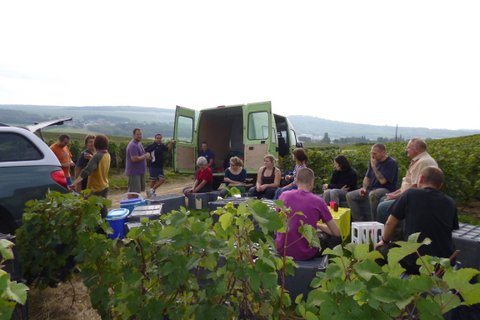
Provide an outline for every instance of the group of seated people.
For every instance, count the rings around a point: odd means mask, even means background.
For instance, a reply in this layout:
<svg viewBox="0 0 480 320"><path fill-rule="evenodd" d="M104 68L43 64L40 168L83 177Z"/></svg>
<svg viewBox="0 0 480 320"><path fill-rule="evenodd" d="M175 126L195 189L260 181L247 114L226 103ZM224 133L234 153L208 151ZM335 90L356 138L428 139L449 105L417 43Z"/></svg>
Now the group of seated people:
<svg viewBox="0 0 480 320"><path fill-rule="evenodd" d="M384 235L379 247L393 240L406 240L411 233L421 232L420 241L427 237L432 239L433 244L421 252L448 258L454 251L452 231L458 228L457 210L452 199L439 191L443 183L443 174L435 161L428 153L426 144L422 139L414 138L409 141L405 150L411 161L405 176L402 180L401 187L397 190L398 165L396 160L388 155L383 144L372 145L368 168L360 188L357 188L357 174L344 155L338 155L333 161L334 169L329 183L322 186L323 192L321 197L312 193L315 178L312 170L307 168L307 155L302 148L295 149L292 155L295 162L295 167L291 175L284 176L287 183L284 187L280 187L282 176L280 169L276 166L274 156L265 155L263 165L259 168L255 185L248 190L248 195L253 197L283 200L293 213L301 211L304 215L295 215L290 221L288 240L290 244L284 245L285 236L279 233L276 238L279 253L291 256L298 260L310 259L318 253L318 249L310 247L297 231L301 223L307 223L334 237L339 237L340 233L326 205L331 201L350 208L352 221L377 221L385 223ZM225 171L224 181L227 188L235 186L243 192L247 191L245 182L246 174L241 158L231 157L229 166ZM186 192L207 192L211 190L212 173L205 158L201 157L197 160L198 170L193 188L187 189ZM319 219L324 223L317 226Z"/></svg>

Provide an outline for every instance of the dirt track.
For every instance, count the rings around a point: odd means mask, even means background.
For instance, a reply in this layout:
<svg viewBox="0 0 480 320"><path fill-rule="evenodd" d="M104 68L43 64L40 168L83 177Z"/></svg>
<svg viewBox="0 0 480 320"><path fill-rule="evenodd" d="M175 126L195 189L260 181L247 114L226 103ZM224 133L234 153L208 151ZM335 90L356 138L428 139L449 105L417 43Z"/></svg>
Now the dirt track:
<svg viewBox="0 0 480 320"><path fill-rule="evenodd" d="M156 190L156 195L169 194L181 194L183 189L187 186L192 184L193 182L192 178L188 177L180 177L175 179L175 181L170 182L168 180ZM109 198L112 202L111 208L120 208L120 201L124 196L127 190L120 190L109 190ZM142 193L142 197L146 197L146 193Z"/></svg>

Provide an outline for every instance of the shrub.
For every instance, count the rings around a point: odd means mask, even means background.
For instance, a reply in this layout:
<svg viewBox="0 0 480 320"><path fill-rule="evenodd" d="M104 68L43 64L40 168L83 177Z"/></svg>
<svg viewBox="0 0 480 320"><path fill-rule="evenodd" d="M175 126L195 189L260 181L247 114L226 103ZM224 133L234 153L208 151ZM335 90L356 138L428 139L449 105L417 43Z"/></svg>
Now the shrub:
<svg viewBox="0 0 480 320"><path fill-rule="evenodd" d="M10 280L10 275L5 271L3 269L5 261L14 259L12 248L15 244L5 239L0 239L0 319L10 319L15 309L16 304L25 305L27 298L27 292L28 288L26 285Z"/></svg>
<svg viewBox="0 0 480 320"><path fill-rule="evenodd" d="M27 282L42 288L49 286L54 287L61 281L70 279L75 262L74 256L80 248L78 242L79 235L93 233L101 227L107 231L106 223L101 219L100 210L102 206L107 205L107 200L99 197L85 197L85 192L80 196L55 192L49 192L44 200L32 200L27 202L22 225L16 233L20 259L23 275Z"/></svg>

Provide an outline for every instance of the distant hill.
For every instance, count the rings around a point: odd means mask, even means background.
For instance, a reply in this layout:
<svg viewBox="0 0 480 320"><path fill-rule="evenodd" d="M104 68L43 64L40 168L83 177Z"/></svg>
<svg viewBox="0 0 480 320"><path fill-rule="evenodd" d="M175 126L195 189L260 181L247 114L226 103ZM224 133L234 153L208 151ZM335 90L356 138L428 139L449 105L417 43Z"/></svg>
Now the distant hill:
<svg viewBox="0 0 480 320"><path fill-rule="evenodd" d="M146 137L150 137L157 133L162 133L166 138L172 135L175 109L126 106L71 107L67 106L4 105L0 105L0 123L22 125L38 122L61 117L73 117L74 121L66 125L74 127L76 132L101 132L108 135L123 136L130 136L133 128L138 127L142 128ZM352 137L364 137L371 140L376 140L380 137L385 138L395 138L395 127L389 126L380 126L350 123L330 120L309 116L294 115L289 117L299 135L308 135L319 140L326 132L332 140L334 139ZM435 139L479 134L480 130L457 130L399 127L397 135L406 139L413 137L430 138Z"/></svg>
<svg viewBox="0 0 480 320"><path fill-rule="evenodd" d="M322 138L324 133L328 133L329 137L332 139L350 137L365 137L371 140L375 140L380 137L391 138L395 137L396 128L393 126L381 126L334 121L310 116L293 115L288 117L299 134L303 134L315 136ZM480 130L459 130L435 129L408 127L398 127L397 136L407 139L414 137L438 139L443 138L455 137L479 134Z"/></svg>

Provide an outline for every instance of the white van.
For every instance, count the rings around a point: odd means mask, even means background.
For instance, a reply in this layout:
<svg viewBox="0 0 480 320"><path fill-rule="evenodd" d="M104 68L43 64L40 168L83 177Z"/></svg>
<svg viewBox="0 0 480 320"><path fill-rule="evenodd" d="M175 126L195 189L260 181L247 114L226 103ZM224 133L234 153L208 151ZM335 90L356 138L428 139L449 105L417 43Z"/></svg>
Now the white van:
<svg viewBox="0 0 480 320"><path fill-rule="evenodd" d="M201 143L206 142L215 155L215 168L214 173L215 179L214 188L218 187L223 180L224 167L228 167L230 157L239 156L244 162L244 166L249 177L255 177L259 167L263 165L263 157L267 154L272 154L275 158L287 156L295 147L299 146L294 129L288 119L284 116L273 114L271 110L271 102L261 102L241 105L223 106L205 109L198 111L177 106L175 115L174 136L176 143L173 162L175 171L183 173L194 173L195 165Z"/></svg>

